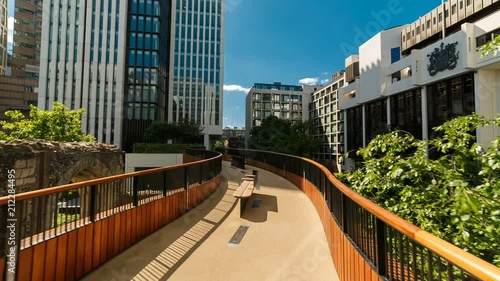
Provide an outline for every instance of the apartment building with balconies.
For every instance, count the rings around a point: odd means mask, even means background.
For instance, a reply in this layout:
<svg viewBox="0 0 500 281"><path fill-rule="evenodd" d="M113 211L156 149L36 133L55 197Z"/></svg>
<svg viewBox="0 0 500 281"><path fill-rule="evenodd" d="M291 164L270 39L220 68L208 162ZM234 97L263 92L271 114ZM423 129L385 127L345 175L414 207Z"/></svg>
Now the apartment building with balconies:
<svg viewBox="0 0 500 281"><path fill-rule="evenodd" d="M309 113L309 105L311 94L315 91L322 87L320 86L298 85L285 85L278 82L272 84L260 83L255 83L249 92L246 97L246 116L245 137L247 140L253 127L260 126L263 120L270 116L275 116L282 119L286 119L291 121L300 120L304 121L308 119Z"/></svg>
<svg viewBox="0 0 500 281"><path fill-rule="evenodd" d="M309 105L309 118L314 121L317 127L317 135L314 137L323 141L323 145L319 151L315 154L315 159L319 161L326 161L333 160L338 165L339 159L345 152L344 141L345 136L344 131L344 112L340 111L339 106L339 89L343 87L345 83L345 71L341 70L332 75L332 82L311 94L311 101Z"/></svg>

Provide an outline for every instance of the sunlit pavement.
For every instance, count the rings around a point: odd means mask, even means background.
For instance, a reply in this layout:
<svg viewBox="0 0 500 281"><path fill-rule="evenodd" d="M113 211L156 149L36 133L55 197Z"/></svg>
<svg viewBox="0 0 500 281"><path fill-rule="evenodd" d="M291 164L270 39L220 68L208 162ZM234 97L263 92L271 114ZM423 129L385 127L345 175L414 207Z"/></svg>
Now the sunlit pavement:
<svg viewBox="0 0 500 281"><path fill-rule="evenodd" d="M283 178L259 169L258 190L255 190L241 218L239 202L232 195L244 174L250 174L252 167L247 166L246 171L232 167L224 161L223 174L224 178L218 190L200 206L141 241L88 275L84 280L183 280L288 280L339 280L332 261L322 226L314 207L305 194ZM228 243L241 225L250 226L238 245Z"/></svg>

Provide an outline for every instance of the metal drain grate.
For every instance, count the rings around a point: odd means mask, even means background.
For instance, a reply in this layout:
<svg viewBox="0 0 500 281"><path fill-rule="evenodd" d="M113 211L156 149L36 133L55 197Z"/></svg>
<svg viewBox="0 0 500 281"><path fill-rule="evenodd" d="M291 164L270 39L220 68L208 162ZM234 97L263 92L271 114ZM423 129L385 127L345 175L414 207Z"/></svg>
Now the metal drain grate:
<svg viewBox="0 0 500 281"><path fill-rule="evenodd" d="M241 225L230 240L227 246L234 247L240 244L241 241L249 228L249 225Z"/></svg>

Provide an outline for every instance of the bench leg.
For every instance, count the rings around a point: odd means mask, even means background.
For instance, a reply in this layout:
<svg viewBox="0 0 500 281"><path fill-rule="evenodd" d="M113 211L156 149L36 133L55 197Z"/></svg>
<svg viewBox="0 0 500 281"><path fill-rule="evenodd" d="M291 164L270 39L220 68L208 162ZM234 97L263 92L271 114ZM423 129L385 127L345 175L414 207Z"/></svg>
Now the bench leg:
<svg viewBox="0 0 500 281"><path fill-rule="evenodd" d="M241 198L240 201L240 217L242 217L244 211L249 199L249 197L245 198Z"/></svg>

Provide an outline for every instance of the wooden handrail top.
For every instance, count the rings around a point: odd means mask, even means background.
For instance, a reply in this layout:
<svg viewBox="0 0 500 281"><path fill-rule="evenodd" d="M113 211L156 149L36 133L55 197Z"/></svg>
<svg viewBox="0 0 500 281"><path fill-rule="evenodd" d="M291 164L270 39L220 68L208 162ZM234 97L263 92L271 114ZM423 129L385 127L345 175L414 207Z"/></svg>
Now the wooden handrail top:
<svg viewBox="0 0 500 281"><path fill-rule="evenodd" d="M286 154L272 152L255 150L249 150L252 151L266 153L270 153L287 157L291 157L305 161L321 169L331 183L345 195L394 229L411 238L423 246L455 264L471 274L484 280L496 281L500 280L500 268L481 259L471 254L444 240L433 235L428 232L396 215L367 199L351 189L341 182L324 166L310 159ZM242 150L240 149L232 149L235 150Z"/></svg>
<svg viewBox="0 0 500 281"><path fill-rule="evenodd" d="M180 164L169 166L145 170L136 172L132 172L96 179L69 184L54 187L50 187L38 190L16 194L16 200L20 201L53 194L71 190L105 183L120 180L126 179L138 176L148 175L149 174L163 172L195 165L211 161L218 158L222 158L222 153L216 152L220 155L214 157L193 162ZM9 196L0 197L0 206L8 204Z"/></svg>
<svg viewBox="0 0 500 281"><path fill-rule="evenodd" d="M352 200L386 223L407 236L414 238L415 233L421 229L396 215L390 212L354 191L338 180L327 168L316 162L312 160L305 158L300 158L312 164L321 169L333 185Z"/></svg>
<svg viewBox="0 0 500 281"><path fill-rule="evenodd" d="M334 186L355 202L396 230L411 238L423 246L455 264L471 274L484 280L496 281L500 280L500 268L497 267L485 261L434 235L407 221L383 208L357 193L338 180L326 167L312 160L305 158L300 158L314 165L322 170Z"/></svg>

